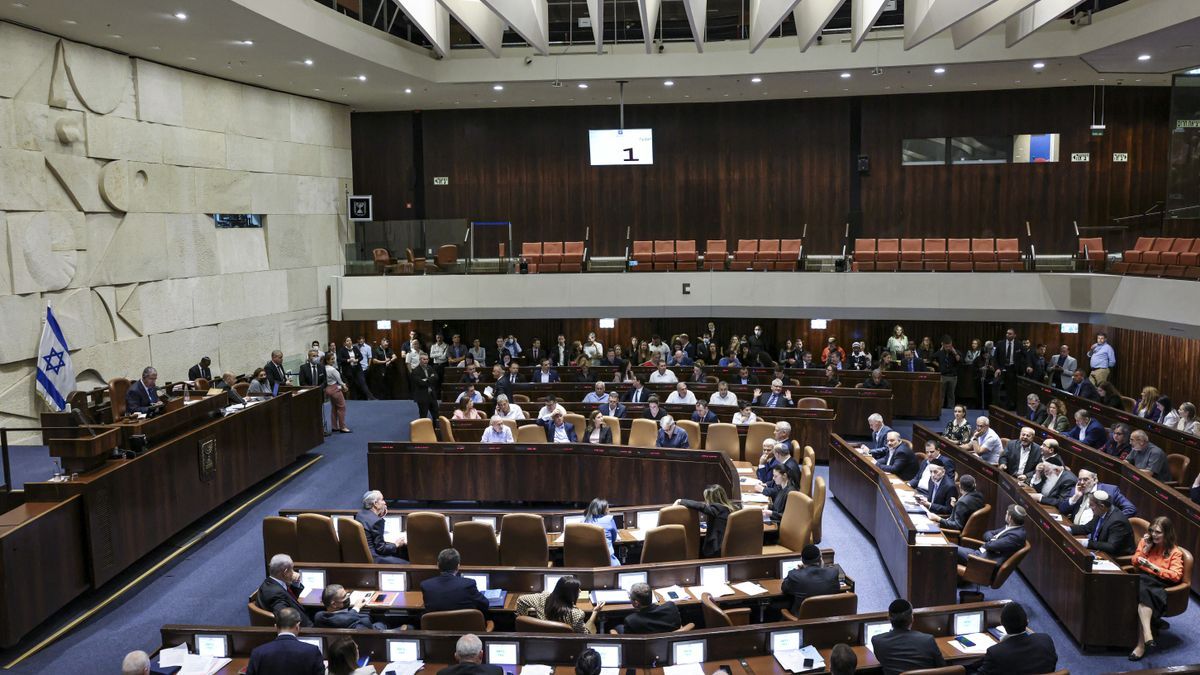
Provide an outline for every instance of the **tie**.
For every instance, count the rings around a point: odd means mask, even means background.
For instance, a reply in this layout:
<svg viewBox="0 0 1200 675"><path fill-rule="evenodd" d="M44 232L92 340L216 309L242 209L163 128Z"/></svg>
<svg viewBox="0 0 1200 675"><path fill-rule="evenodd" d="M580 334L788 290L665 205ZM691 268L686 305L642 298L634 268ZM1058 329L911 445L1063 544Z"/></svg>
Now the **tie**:
<svg viewBox="0 0 1200 675"><path fill-rule="evenodd" d="M1007 359L1006 363L1010 366L1013 362L1013 354L1012 356L1013 345L1012 341L1008 341L1007 346Z"/></svg>
<svg viewBox="0 0 1200 675"><path fill-rule="evenodd" d="M935 503L936 499L936 494L939 484L940 483L932 483L930 489L930 495L929 499L930 503Z"/></svg>
<svg viewBox="0 0 1200 675"><path fill-rule="evenodd" d="M1098 539L1098 533L1105 519L1107 514L1099 519L1098 520L1096 525L1093 531L1092 539Z"/></svg>
<svg viewBox="0 0 1200 675"><path fill-rule="evenodd" d="M768 407L775 407L776 403L776 398L778 397L774 394L773 393L768 402Z"/></svg>
<svg viewBox="0 0 1200 675"><path fill-rule="evenodd" d="M911 360L908 363L908 368L909 372L914 372L914 362L915 361Z"/></svg>

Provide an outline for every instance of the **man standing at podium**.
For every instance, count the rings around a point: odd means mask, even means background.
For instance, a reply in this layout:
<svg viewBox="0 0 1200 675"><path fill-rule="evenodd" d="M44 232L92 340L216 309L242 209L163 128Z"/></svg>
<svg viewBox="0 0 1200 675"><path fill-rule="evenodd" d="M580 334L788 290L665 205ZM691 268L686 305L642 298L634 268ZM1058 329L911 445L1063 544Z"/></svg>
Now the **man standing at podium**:
<svg viewBox="0 0 1200 675"><path fill-rule="evenodd" d="M283 366L283 353L279 350L274 350L271 354L271 359L264 367L269 382L273 385L277 384L281 386L290 384L287 374Z"/></svg>
<svg viewBox="0 0 1200 675"><path fill-rule="evenodd" d="M139 413L150 415L160 410L164 404L159 398L156 389L157 371L152 367L146 367L143 371L141 379L133 384L126 394L126 412L131 413Z"/></svg>

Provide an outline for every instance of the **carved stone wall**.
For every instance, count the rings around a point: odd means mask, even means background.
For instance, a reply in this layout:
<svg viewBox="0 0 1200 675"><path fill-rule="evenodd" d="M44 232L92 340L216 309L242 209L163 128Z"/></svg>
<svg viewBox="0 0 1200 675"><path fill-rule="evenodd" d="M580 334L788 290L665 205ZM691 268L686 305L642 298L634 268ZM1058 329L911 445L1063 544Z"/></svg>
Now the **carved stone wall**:
<svg viewBox="0 0 1200 675"><path fill-rule="evenodd" d="M343 195L351 188L350 113L344 106L252 87L159 65L0 22L5 64L0 70L0 425L25 426L43 409L33 390L34 364L45 306L51 303L70 347L81 384L119 376L137 376L145 365L155 365L163 379L181 379L202 354L213 358L212 371L246 372L265 363L276 347L290 356L302 353L313 339L326 340L325 293L329 277L340 272L347 228ZM266 213L264 229L217 229L208 213Z"/></svg>

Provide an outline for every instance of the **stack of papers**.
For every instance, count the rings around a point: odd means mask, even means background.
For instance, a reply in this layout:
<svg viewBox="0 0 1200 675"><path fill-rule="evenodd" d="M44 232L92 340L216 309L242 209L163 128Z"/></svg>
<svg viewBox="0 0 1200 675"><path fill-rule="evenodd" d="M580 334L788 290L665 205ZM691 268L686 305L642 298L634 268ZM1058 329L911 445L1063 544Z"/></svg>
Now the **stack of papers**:
<svg viewBox="0 0 1200 675"><path fill-rule="evenodd" d="M722 597L726 595L733 595L733 590L726 584L714 584L705 586L694 586L688 587L688 591L699 601L704 593L708 593L715 598Z"/></svg>
<svg viewBox="0 0 1200 675"><path fill-rule="evenodd" d="M739 467L736 469L738 474L747 474L751 475L755 474L755 469L751 467Z"/></svg>
<svg viewBox="0 0 1200 675"><path fill-rule="evenodd" d="M351 607L355 607L370 600L375 593L372 591L351 591L349 598L349 604Z"/></svg>
<svg viewBox="0 0 1200 675"><path fill-rule="evenodd" d="M413 675L424 666L423 660L418 660L414 661L399 661L390 663L383 669L383 675Z"/></svg>
<svg viewBox="0 0 1200 675"><path fill-rule="evenodd" d="M664 675L704 675L704 671L701 665L697 663L677 665L667 666L663 668Z"/></svg>
<svg viewBox="0 0 1200 675"><path fill-rule="evenodd" d="M810 645L806 645L802 649L778 651L774 652L775 658L785 670L795 673L825 668L825 663L816 649ZM805 669L803 662L807 659L812 659L812 664Z"/></svg>
<svg viewBox="0 0 1200 675"><path fill-rule="evenodd" d="M743 493L742 498L742 502L753 503L758 503L769 504L771 499L759 493Z"/></svg>
<svg viewBox="0 0 1200 675"><path fill-rule="evenodd" d="M752 581L743 582L732 584L733 588L747 595L755 595L764 594L768 592L766 588Z"/></svg>
<svg viewBox="0 0 1200 675"><path fill-rule="evenodd" d="M201 656L188 654L184 659L181 670L176 675L212 675L223 668L232 661L230 658L219 658L207 656Z"/></svg>
<svg viewBox="0 0 1200 675"><path fill-rule="evenodd" d="M1094 559L1092 567L1092 571L1121 571L1121 567L1112 561L1104 559Z"/></svg>
<svg viewBox="0 0 1200 675"><path fill-rule="evenodd" d="M551 675L554 670L553 666L532 664L521 666L520 675Z"/></svg>
<svg viewBox="0 0 1200 675"><path fill-rule="evenodd" d="M185 658L189 653L186 644L181 644L177 646L160 650L158 656L159 666L162 668L182 667Z"/></svg>
<svg viewBox="0 0 1200 675"><path fill-rule="evenodd" d="M975 644L968 647L957 639L951 640L950 644L962 653L969 654L985 654L987 649L996 644L996 640L985 632L967 634L961 637Z"/></svg>
<svg viewBox="0 0 1200 675"><path fill-rule="evenodd" d="M647 533L643 530L637 529L630 529L626 531L628 531L630 535L634 537L635 540L640 541L644 541Z"/></svg>
<svg viewBox="0 0 1200 675"><path fill-rule="evenodd" d="M926 534L918 533L915 538L915 545L939 545L946 544L947 540L940 534Z"/></svg>

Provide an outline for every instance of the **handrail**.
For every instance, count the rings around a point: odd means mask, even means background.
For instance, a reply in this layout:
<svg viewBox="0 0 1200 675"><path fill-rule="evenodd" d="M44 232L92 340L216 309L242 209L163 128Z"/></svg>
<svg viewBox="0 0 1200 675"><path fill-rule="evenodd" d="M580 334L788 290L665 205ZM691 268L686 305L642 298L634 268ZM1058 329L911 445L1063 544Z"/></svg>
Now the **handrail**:
<svg viewBox="0 0 1200 675"><path fill-rule="evenodd" d="M1112 223L1120 223L1125 221L1136 220L1154 215L1165 215L1165 203L1162 201L1157 201L1149 209L1139 214L1113 218Z"/></svg>

